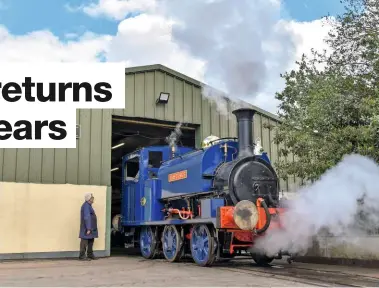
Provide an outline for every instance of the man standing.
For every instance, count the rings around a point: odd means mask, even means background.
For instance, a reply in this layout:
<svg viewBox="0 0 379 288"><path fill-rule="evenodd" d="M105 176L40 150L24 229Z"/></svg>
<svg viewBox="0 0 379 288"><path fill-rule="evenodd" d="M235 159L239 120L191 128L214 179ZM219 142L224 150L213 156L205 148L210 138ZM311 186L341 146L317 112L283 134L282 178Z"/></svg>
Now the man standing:
<svg viewBox="0 0 379 288"><path fill-rule="evenodd" d="M98 258L94 257L93 250L94 239L98 238L97 221L97 217L94 210L92 206L94 199L92 193L85 193L85 201L81 207L81 218L79 238L81 239L80 244L80 251L79 260L95 260Z"/></svg>

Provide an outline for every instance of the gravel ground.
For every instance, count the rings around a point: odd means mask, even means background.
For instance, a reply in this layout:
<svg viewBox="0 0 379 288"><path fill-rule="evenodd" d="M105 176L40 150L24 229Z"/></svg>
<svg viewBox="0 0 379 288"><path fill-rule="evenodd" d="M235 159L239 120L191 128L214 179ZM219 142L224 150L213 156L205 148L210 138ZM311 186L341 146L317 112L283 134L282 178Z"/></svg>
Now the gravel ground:
<svg viewBox="0 0 379 288"><path fill-rule="evenodd" d="M163 286L167 287L178 286L184 287L195 286L268 286L275 287L282 286L301 287L310 286L379 287L379 271L375 269L329 265L322 265L299 263L288 264L282 260L273 262L270 267L258 267L249 260L237 260L226 263L218 263L209 268L202 268L187 260L177 263L169 263L162 259L148 261L138 256L120 256L116 257L105 258L89 262L80 262L76 260L45 260L0 262L0 286L4 287L49 286L61 287L96 286Z"/></svg>

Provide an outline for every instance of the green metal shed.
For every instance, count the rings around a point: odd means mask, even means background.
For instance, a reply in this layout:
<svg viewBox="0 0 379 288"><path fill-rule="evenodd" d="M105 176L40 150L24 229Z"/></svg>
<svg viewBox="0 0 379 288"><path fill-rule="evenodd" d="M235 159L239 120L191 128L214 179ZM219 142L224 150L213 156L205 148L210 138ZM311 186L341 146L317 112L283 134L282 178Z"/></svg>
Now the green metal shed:
<svg viewBox="0 0 379 288"><path fill-rule="evenodd" d="M111 185L111 156L112 116L121 116L145 118L177 122L185 122L199 125L196 134L196 142L199 146L202 139L211 134L221 137L237 137L235 116L231 114L230 106L227 101L229 115L224 115L219 112L215 103L201 96L201 82L161 65L144 66L125 69L126 85L125 89L126 107L123 111L118 109L112 110L104 109L78 110L76 114L76 120L80 127L80 136L77 140L77 148L73 149L0 149L0 181L28 183L46 183L90 185ZM268 126L275 126L280 121L278 117L259 108L249 105L258 111L254 119L254 140L259 136L263 147L274 163L278 158L278 146L273 143L273 130ZM288 181L281 181L281 188L285 191L292 191L299 185L300 181L291 176ZM169 104L162 106L156 105L156 99L160 92L167 92L171 94ZM293 157L289 156L288 161L293 161Z"/></svg>

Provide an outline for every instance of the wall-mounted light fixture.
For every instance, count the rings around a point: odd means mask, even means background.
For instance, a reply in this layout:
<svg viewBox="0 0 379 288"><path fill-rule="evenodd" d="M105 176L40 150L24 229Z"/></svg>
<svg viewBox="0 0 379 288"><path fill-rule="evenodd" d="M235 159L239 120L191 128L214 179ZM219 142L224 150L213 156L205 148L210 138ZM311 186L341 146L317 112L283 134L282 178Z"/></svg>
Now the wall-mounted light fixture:
<svg viewBox="0 0 379 288"><path fill-rule="evenodd" d="M123 143L120 143L116 145L111 148L112 150L123 146L126 144L122 142Z"/></svg>
<svg viewBox="0 0 379 288"><path fill-rule="evenodd" d="M157 100L156 101L157 105L158 103L163 104L167 104L169 99L170 94L165 92L161 92Z"/></svg>
<svg viewBox="0 0 379 288"><path fill-rule="evenodd" d="M119 170L119 168L117 167L112 169L111 168L111 172L113 172Z"/></svg>
<svg viewBox="0 0 379 288"><path fill-rule="evenodd" d="M76 139L79 139L81 135L81 126L78 124L76 124Z"/></svg>

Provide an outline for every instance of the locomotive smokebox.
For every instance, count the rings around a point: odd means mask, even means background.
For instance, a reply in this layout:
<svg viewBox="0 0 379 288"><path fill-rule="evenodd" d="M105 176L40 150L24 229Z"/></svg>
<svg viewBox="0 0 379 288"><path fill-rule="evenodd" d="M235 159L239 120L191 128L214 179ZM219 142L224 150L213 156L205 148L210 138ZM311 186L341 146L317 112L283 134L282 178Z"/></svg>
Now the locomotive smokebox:
<svg viewBox="0 0 379 288"><path fill-rule="evenodd" d="M253 118L256 110L249 108L240 108L231 112L236 116L237 122L238 139L239 151L239 157L244 157L254 155L253 132Z"/></svg>
<svg viewBox="0 0 379 288"><path fill-rule="evenodd" d="M266 204L274 206L279 197L278 180L276 173L270 163L258 155L254 155L253 130L253 118L256 110L248 108L243 108L232 111L237 119L237 123L239 152L237 157L232 161L224 163L218 167L215 173L213 184L215 189L221 193L225 194L225 198L228 205L237 205L240 201L247 200L256 204L257 199L261 198L265 200ZM254 222L246 218L251 216L237 216L241 218L240 220ZM242 209L244 211L248 210Z"/></svg>

